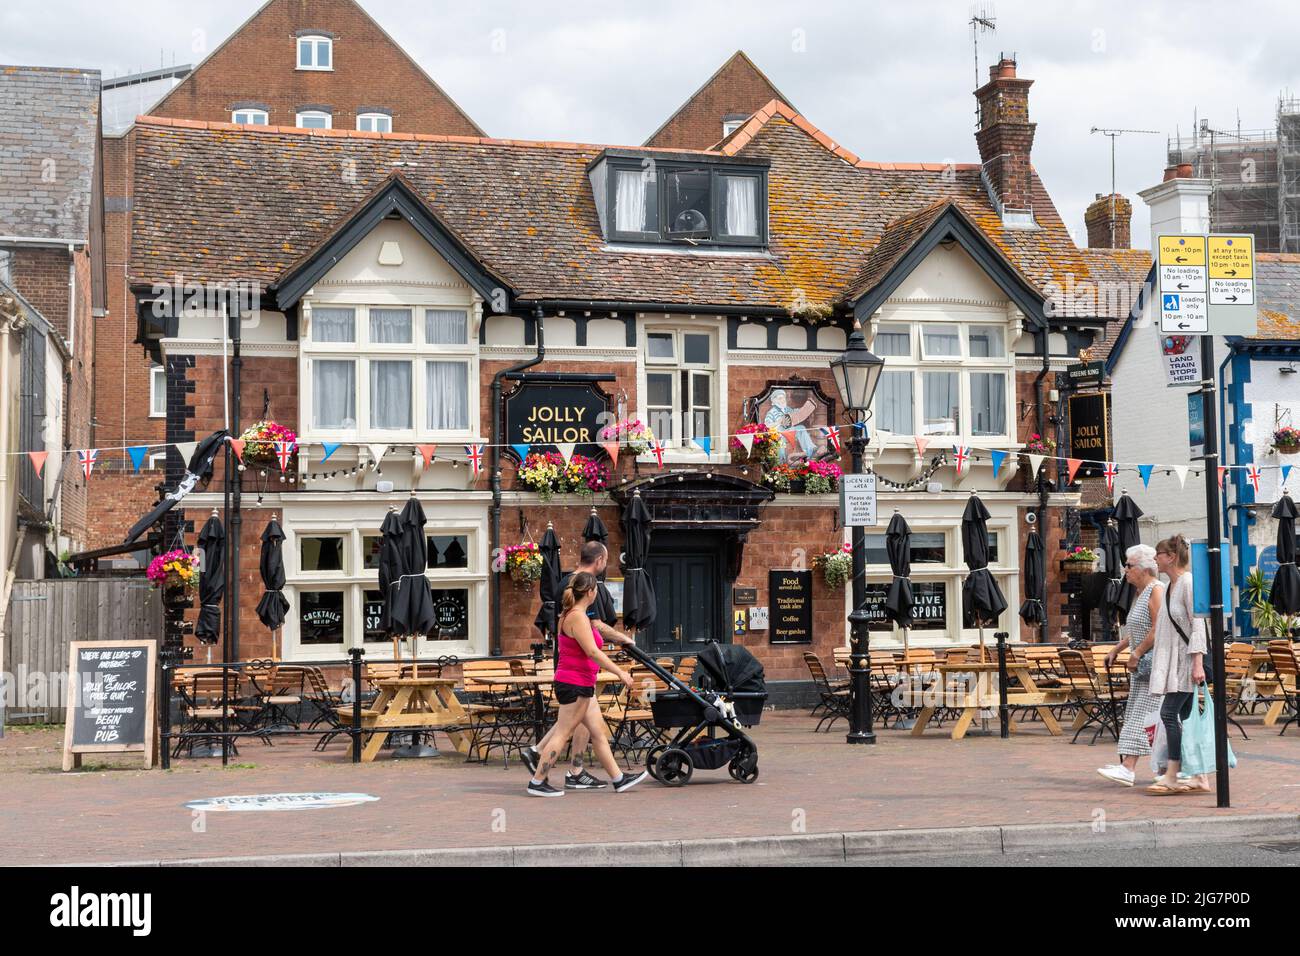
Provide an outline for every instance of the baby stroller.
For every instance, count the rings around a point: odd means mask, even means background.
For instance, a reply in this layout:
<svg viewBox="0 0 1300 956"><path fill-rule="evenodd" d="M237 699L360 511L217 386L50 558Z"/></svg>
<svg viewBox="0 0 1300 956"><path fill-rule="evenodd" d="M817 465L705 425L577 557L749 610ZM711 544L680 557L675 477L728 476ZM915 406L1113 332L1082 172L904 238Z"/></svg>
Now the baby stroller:
<svg viewBox="0 0 1300 956"><path fill-rule="evenodd" d="M751 784L758 778L758 754L755 742L741 729L758 724L767 695L762 665L742 646L710 643L698 654L697 672L700 688L691 688L633 646L626 649L630 655L670 686L668 690L657 693L650 702L656 728L678 731L670 742L653 747L647 755L647 771L665 786L678 787L689 782L695 769L717 770L726 765L734 780Z"/></svg>

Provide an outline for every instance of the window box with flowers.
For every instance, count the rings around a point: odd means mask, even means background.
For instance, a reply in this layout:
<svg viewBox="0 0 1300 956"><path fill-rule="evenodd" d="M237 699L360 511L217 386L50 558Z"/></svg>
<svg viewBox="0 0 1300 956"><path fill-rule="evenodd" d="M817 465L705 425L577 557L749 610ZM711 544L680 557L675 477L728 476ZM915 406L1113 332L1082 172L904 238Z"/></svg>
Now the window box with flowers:
<svg viewBox="0 0 1300 956"><path fill-rule="evenodd" d="M732 436L729 442L732 464L742 464L752 461L769 468L777 465L780 443L780 435L777 429L761 423L750 423L741 427L737 435L753 435L750 447L748 451L739 437Z"/></svg>
<svg viewBox="0 0 1300 956"><path fill-rule="evenodd" d="M288 443L292 447L296 446L297 436L294 431L274 421L269 420L258 422L246 429L239 437L245 442L242 458L245 464L268 464L277 462L276 449L276 442Z"/></svg>
<svg viewBox="0 0 1300 956"><path fill-rule="evenodd" d="M527 542L509 546L505 548L505 571L518 588L527 589L540 580L544 566L544 559L540 552L539 547L535 542Z"/></svg>
<svg viewBox="0 0 1300 956"><path fill-rule="evenodd" d="M840 550L825 553L815 556L812 560L813 569L821 572L826 586L831 589L838 589L843 587L852 575L852 551L850 543L845 543Z"/></svg>
<svg viewBox="0 0 1300 956"><path fill-rule="evenodd" d="M780 464L764 470L763 483L776 491L813 495L826 494L838 491L842 470L836 462L824 461L803 461L792 464Z"/></svg>
<svg viewBox="0 0 1300 956"><path fill-rule="evenodd" d="M543 501L549 501L554 494L572 493L587 497L608 488L610 480L609 466L590 458L575 453L566 464L562 455L556 452L536 453L528 455L518 471L519 479L524 486L536 492Z"/></svg>
<svg viewBox="0 0 1300 956"><path fill-rule="evenodd" d="M635 456L646 454L650 450L654 440L654 435L650 428L638 419L622 421L604 428L597 434L601 443L617 442L625 453Z"/></svg>
<svg viewBox="0 0 1300 956"><path fill-rule="evenodd" d="M1279 454L1290 455L1300 453L1300 429L1287 426L1277 429L1273 434L1273 447Z"/></svg>
<svg viewBox="0 0 1300 956"><path fill-rule="evenodd" d="M1063 562L1067 571L1074 573L1084 573L1096 570L1097 554L1093 550L1081 546L1077 546L1068 553Z"/></svg>

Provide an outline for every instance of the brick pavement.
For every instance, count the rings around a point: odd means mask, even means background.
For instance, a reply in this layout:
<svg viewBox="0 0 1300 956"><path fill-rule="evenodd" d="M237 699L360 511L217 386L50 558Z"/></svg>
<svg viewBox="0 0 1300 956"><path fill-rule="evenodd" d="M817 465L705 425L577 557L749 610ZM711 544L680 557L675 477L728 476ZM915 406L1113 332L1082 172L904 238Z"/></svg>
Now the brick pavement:
<svg viewBox="0 0 1300 956"><path fill-rule="evenodd" d="M991 736L954 742L938 731L919 739L887 729L873 748L844 745L842 722L833 734L813 734L806 716L785 712L767 715L755 733L761 752L761 779L750 787L733 782L725 772L699 772L687 788L671 790L650 782L626 794L589 791L550 801L530 800L521 792L526 773L519 764L467 765L456 757L402 763L384 755L375 764L353 766L339 742L324 756L312 754L308 743L284 741L270 749L249 740L234 762L255 766L222 770L218 761L177 760L171 772L116 769L69 774L57 772L61 734L52 730L12 732L0 744L0 864L116 861L398 849L785 835L801 820L809 833L906 828L1091 822L1102 812L1108 821L1300 812L1300 733L1283 736L1247 721L1251 741L1232 740L1241 764L1233 776L1234 807L1217 812L1212 796L1156 798L1108 783L1093 772L1114 755L1102 742L1092 747L1048 737L1040 726L1006 742ZM362 792L381 797L378 803L316 811L208 814L199 833L184 802L204 797L316 790Z"/></svg>

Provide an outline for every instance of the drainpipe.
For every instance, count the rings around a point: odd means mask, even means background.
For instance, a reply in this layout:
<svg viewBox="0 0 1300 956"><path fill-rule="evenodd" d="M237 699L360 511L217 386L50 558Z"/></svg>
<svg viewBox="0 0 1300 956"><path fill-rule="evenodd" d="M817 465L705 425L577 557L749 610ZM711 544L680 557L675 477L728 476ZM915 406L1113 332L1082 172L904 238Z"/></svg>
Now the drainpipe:
<svg viewBox="0 0 1300 956"><path fill-rule="evenodd" d="M533 309L536 326L537 351L534 357L521 363L499 370L494 376L491 388L492 437L491 442L491 486L492 496L489 553L494 555L500 546L500 526L502 491L500 466L502 438L505 430L502 403L502 382L508 376L535 366L543 362L545 356L544 315L540 304ZM498 573L490 573L489 577L492 611L490 656L500 656L502 652L501 639L501 591Z"/></svg>
<svg viewBox="0 0 1300 956"><path fill-rule="evenodd" d="M1045 325L1040 332L1042 368L1035 380L1036 415L1037 431L1040 436L1045 436L1045 418L1043 404L1042 383L1050 371L1049 334ZM1039 501L1038 512L1038 524L1042 526L1046 512L1048 493L1041 469L1036 477Z"/></svg>

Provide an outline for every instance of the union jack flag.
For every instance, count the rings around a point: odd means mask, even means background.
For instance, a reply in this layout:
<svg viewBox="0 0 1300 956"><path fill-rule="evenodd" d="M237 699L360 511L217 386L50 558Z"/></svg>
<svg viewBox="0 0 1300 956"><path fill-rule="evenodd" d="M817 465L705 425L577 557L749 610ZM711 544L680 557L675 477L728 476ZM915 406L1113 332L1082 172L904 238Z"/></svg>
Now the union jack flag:
<svg viewBox="0 0 1300 956"><path fill-rule="evenodd" d="M477 476L482 472L483 444L471 444L466 446L466 453L473 475Z"/></svg>
<svg viewBox="0 0 1300 956"><path fill-rule="evenodd" d="M91 475L98 458L98 449L78 450L78 459L83 471L84 476L88 479Z"/></svg>
<svg viewBox="0 0 1300 956"><path fill-rule="evenodd" d="M1116 462L1106 462L1103 474L1105 478L1108 491L1113 491L1113 486L1116 478L1119 472Z"/></svg>
<svg viewBox="0 0 1300 956"><path fill-rule="evenodd" d="M297 443L278 441L274 443L275 447L275 453L280 465L282 472L286 472L296 444Z"/></svg>
<svg viewBox="0 0 1300 956"><path fill-rule="evenodd" d="M971 447L963 446L957 446L955 449L955 455L956 469L958 473L962 472L966 467L971 454Z"/></svg>
<svg viewBox="0 0 1300 956"><path fill-rule="evenodd" d="M823 427L820 429L822 436L826 439L828 447L834 450L837 454L841 452L841 441L838 428L832 427Z"/></svg>
<svg viewBox="0 0 1300 956"><path fill-rule="evenodd" d="M1259 467L1252 464L1247 471L1247 479L1251 484L1257 496L1259 492L1259 482L1261 477L1261 473Z"/></svg>
<svg viewBox="0 0 1300 956"><path fill-rule="evenodd" d="M666 440L655 440L652 445L652 450L656 457L659 467L663 468L663 456L668 447Z"/></svg>

